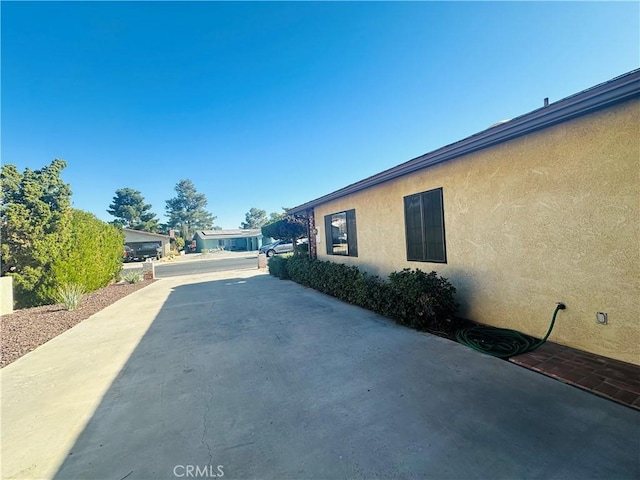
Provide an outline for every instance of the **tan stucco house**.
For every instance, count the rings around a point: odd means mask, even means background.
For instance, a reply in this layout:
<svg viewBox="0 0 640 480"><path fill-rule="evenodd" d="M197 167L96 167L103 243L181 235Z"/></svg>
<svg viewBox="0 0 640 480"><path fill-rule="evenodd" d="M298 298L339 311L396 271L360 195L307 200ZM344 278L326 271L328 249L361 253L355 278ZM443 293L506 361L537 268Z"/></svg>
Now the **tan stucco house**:
<svg viewBox="0 0 640 480"><path fill-rule="evenodd" d="M457 286L462 316L484 324L514 329L540 338L545 333L557 300L567 304L553 331L550 341L640 365L640 70L636 70L493 127L289 210L289 213L309 218L311 255L320 259L352 264L374 274L384 275L403 268L435 270Z"/></svg>

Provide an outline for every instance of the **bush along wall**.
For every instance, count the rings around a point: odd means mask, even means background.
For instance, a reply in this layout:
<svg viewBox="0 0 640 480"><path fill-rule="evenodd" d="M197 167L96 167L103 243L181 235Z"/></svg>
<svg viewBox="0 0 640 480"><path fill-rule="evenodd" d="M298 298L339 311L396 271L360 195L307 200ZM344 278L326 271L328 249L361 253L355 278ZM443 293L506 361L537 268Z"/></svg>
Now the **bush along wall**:
<svg viewBox="0 0 640 480"><path fill-rule="evenodd" d="M269 273L282 279L288 279L391 318L400 324L421 330L439 331L446 322L454 316L458 308L455 298L456 288L445 278L441 277L434 271L427 273L418 269L414 270L407 269L391 273L388 280L360 271L357 267L325 261L312 260L307 257L296 256L292 257L273 257L269 262Z"/></svg>

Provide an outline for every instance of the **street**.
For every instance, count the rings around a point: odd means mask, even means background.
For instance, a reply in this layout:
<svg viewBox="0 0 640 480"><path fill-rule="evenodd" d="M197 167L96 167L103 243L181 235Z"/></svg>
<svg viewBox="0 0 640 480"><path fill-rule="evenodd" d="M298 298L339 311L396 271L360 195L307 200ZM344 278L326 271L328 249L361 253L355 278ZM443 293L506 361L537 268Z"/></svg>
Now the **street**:
<svg viewBox="0 0 640 480"><path fill-rule="evenodd" d="M178 276L227 271L234 270L257 269L257 252L234 252L228 256L220 258L198 257L189 260L184 259L174 262L169 263L155 262L155 278L166 278ZM142 268L142 263L130 263L125 265L125 269L131 269Z"/></svg>

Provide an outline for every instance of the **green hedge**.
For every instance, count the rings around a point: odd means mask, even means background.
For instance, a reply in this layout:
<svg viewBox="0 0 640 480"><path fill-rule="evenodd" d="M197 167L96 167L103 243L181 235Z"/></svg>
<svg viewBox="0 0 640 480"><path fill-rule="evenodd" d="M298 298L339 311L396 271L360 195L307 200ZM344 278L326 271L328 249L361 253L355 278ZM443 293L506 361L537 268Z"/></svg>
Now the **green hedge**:
<svg viewBox="0 0 640 480"><path fill-rule="evenodd" d="M61 248L60 256L53 261L50 272L57 286L71 283L81 285L89 292L104 287L116 279L122 268L124 234L121 229L100 220L92 214L84 211L74 209L71 213L71 217L65 241Z"/></svg>
<svg viewBox="0 0 640 480"><path fill-rule="evenodd" d="M418 269L414 270L407 269L391 273L388 280L361 271L356 267L334 262L311 260L307 257L296 256L292 257L272 257L269 262L269 273L282 279L291 279L301 284L386 316L403 325L422 330L437 330L445 322L454 316L458 308L454 298L456 289L446 278L440 277L434 271L427 273Z"/></svg>
<svg viewBox="0 0 640 480"><path fill-rule="evenodd" d="M286 256L279 255L269 258L268 263L268 269L270 274L277 277L281 279L289 279L287 268L288 259L292 257L290 255Z"/></svg>

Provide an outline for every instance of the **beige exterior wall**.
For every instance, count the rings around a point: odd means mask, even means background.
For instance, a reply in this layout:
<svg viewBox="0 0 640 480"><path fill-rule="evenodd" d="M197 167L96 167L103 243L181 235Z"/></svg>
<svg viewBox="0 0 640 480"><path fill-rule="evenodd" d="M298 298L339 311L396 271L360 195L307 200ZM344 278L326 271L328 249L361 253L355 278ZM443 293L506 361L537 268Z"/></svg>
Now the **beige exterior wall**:
<svg viewBox="0 0 640 480"><path fill-rule="evenodd" d="M13 313L13 306L14 302L13 291L13 277L9 276L0 277L0 315L4 315Z"/></svg>
<svg viewBox="0 0 640 480"><path fill-rule="evenodd" d="M385 183L316 207L318 258L358 265L368 272L383 275L407 267L437 272L451 280L458 290L461 316L486 324L514 329L539 337L546 333L557 300L565 302L568 310L560 312L550 341L640 365L640 101L633 100ZM406 261L403 196L443 187L447 264ZM359 258L326 256L324 215L356 208ZM595 320L597 311L608 313L608 325L598 325Z"/></svg>

